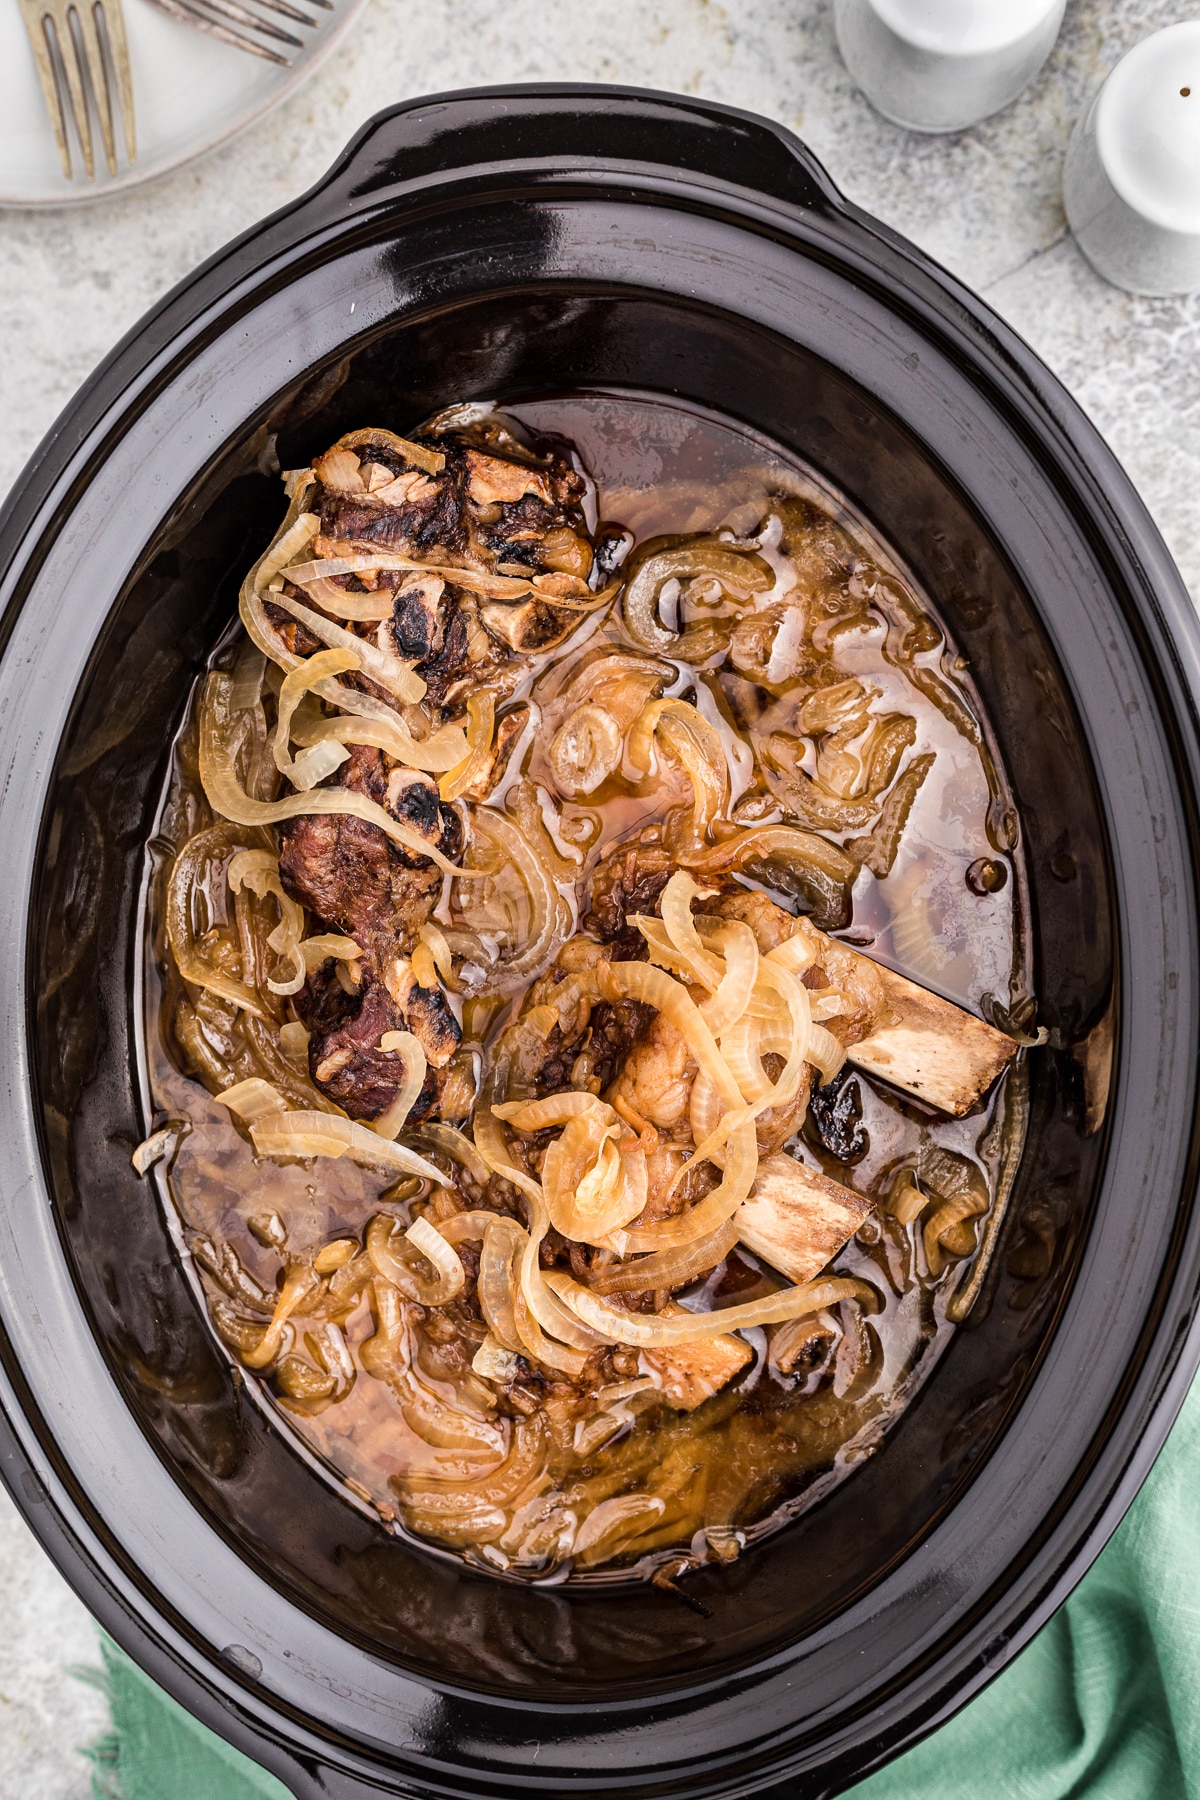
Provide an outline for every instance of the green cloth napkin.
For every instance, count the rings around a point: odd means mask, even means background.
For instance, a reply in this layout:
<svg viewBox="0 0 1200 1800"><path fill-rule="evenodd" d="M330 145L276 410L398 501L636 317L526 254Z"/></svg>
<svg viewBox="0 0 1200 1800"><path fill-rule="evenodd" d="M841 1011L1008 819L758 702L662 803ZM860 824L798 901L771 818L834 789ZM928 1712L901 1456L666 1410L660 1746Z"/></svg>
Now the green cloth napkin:
<svg viewBox="0 0 1200 1800"><path fill-rule="evenodd" d="M101 1638L104 1672L99 1681L111 1704L112 1732L87 1751L94 1766L93 1791L96 1800L292 1800L289 1791L276 1779L203 1726L145 1676L109 1639Z"/></svg>
<svg viewBox="0 0 1200 1800"><path fill-rule="evenodd" d="M854 1800L1047 1800L1195 1800L1200 1794L1200 1383L1194 1386L1162 1454L1123 1524L1080 1586L1030 1646L972 1703L926 1741L853 1790ZM94 1749L96 1800L289 1800L285 1787L202 1727L148 1681L114 1646L103 1644L114 1734Z"/></svg>

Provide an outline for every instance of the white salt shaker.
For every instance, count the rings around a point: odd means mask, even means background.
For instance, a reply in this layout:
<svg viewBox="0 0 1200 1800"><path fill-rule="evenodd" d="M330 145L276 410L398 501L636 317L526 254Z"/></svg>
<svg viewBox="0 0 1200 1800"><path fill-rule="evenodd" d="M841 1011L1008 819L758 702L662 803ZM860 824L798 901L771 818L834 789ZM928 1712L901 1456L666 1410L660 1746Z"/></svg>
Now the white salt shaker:
<svg viewBox="0 0 1200 1800"><path fill-rule="evenodd" d="M834 19L841 54L853 78L877 110L898 124L924 132L950 132L965 128L1008 105L1038 73L1056 41L1065 10L1065 0L834 0Z"/></svg>
<svg viewBox="0 0 1200 1800"><path fill-rule="evenodd" d="M1083 253L1105 279L1132 292L1153 295L1181 294L1200 289L1200 21L1176 24L1151 35L1128 52L1108 77L1078 123L1069 146L1064 173L1064 201L1069 223Z"/></svg>

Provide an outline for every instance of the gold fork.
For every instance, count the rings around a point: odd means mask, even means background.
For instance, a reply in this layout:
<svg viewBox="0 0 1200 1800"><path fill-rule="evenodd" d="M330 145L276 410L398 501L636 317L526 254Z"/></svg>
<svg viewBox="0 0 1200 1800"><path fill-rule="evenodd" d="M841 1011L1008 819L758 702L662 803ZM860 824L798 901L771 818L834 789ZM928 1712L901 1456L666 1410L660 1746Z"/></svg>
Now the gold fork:
<svg viewBox="0 0 1200 1800"><path fill-rule="evenodd" d="M113 115L113 80L118 90L125 145L130 163L136 159L136 133L131 72L121 0L19 0L66 178L71 179L73 171L67 127L68 106L74 123L88 179L94 179L95 169L89 100L95 105L109 173L118 174Z"/></svg>

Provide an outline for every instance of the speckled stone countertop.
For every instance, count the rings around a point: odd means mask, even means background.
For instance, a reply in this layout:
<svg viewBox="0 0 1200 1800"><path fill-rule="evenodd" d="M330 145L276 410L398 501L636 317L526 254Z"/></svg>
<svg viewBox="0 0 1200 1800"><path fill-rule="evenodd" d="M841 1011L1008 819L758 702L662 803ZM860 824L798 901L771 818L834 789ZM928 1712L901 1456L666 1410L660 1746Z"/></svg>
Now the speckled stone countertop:
<svg viewBox="0 0 1200 1800"><path fill-rule="evenodd" d="M1179 300L1133 298L1103 284L1079 256L1066 230L1059 193L1068 132L1094 85L1128 47L1151 30L1197 15L1187 0L1070 0L1059 45L1037 82L1002 115L955 137L921 137L878 118L852 85L836 52L828 0L608 0L602 8L481 0L372 0L362 20L312 82L272 115L216 154L124 198L51 213L0 212L0 489L7 489L78 383L154 301L219 245L310 186L369 114L406 96L466 86L563 79L618 82L695 93L773 116L805 138L849 196L915 241L988 299L1051 365L1105 434L1137 484L1200 603L1200 296ZM99 1696L69 1678L67 1665L94 1659L90 1624L4 1498L0 1500L0 1799L85 1800L90 1776L74 1747L94 1737L104 1722Z"/></svg>

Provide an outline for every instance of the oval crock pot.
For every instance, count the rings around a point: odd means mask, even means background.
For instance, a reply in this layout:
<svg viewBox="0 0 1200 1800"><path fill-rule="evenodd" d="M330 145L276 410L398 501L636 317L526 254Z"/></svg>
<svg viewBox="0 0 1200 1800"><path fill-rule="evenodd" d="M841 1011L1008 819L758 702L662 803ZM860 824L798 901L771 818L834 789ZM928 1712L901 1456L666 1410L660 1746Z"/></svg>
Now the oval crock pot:
<svg viewBox="0 0 1200 1800"><path fill-rule="evenodd" d="M845 201L801 143L766 121L689 99L603 88L518 88L416 101L372 121L317 189L213 258L135 328L58 422L8 503L0 546L6 604L0 679L5 918L0 973L6 1051L0 1115L0 1395L5 1479L45 1546L109 1631L183 1703L279 1774L301 1796L828 1795L946 1718L1014 1654L1059 1603L1111 1533L1156 1454L1200 1356L1197 1332L1197 629L1185 589L1117 462L1052 376L986 307L907 244ZM506 1584L392 1538L338 1495L273 1426L214 1343L155 1189L128 1165L147 1124L138 1043L144 850L188 689L233 610L238 577L280 512L271 445L286 468L364 421L405 428L452 399L547 394L582 388L675 396L756 428L815 465L859 505L920 576L972 667L1021 807L1043 1048L1031 1051L1029 1139L999 1247L973 1315L880 1450L806 1516L728 1567L698 1574L690 1608L647 1586L620 1593Z"/></svg>

